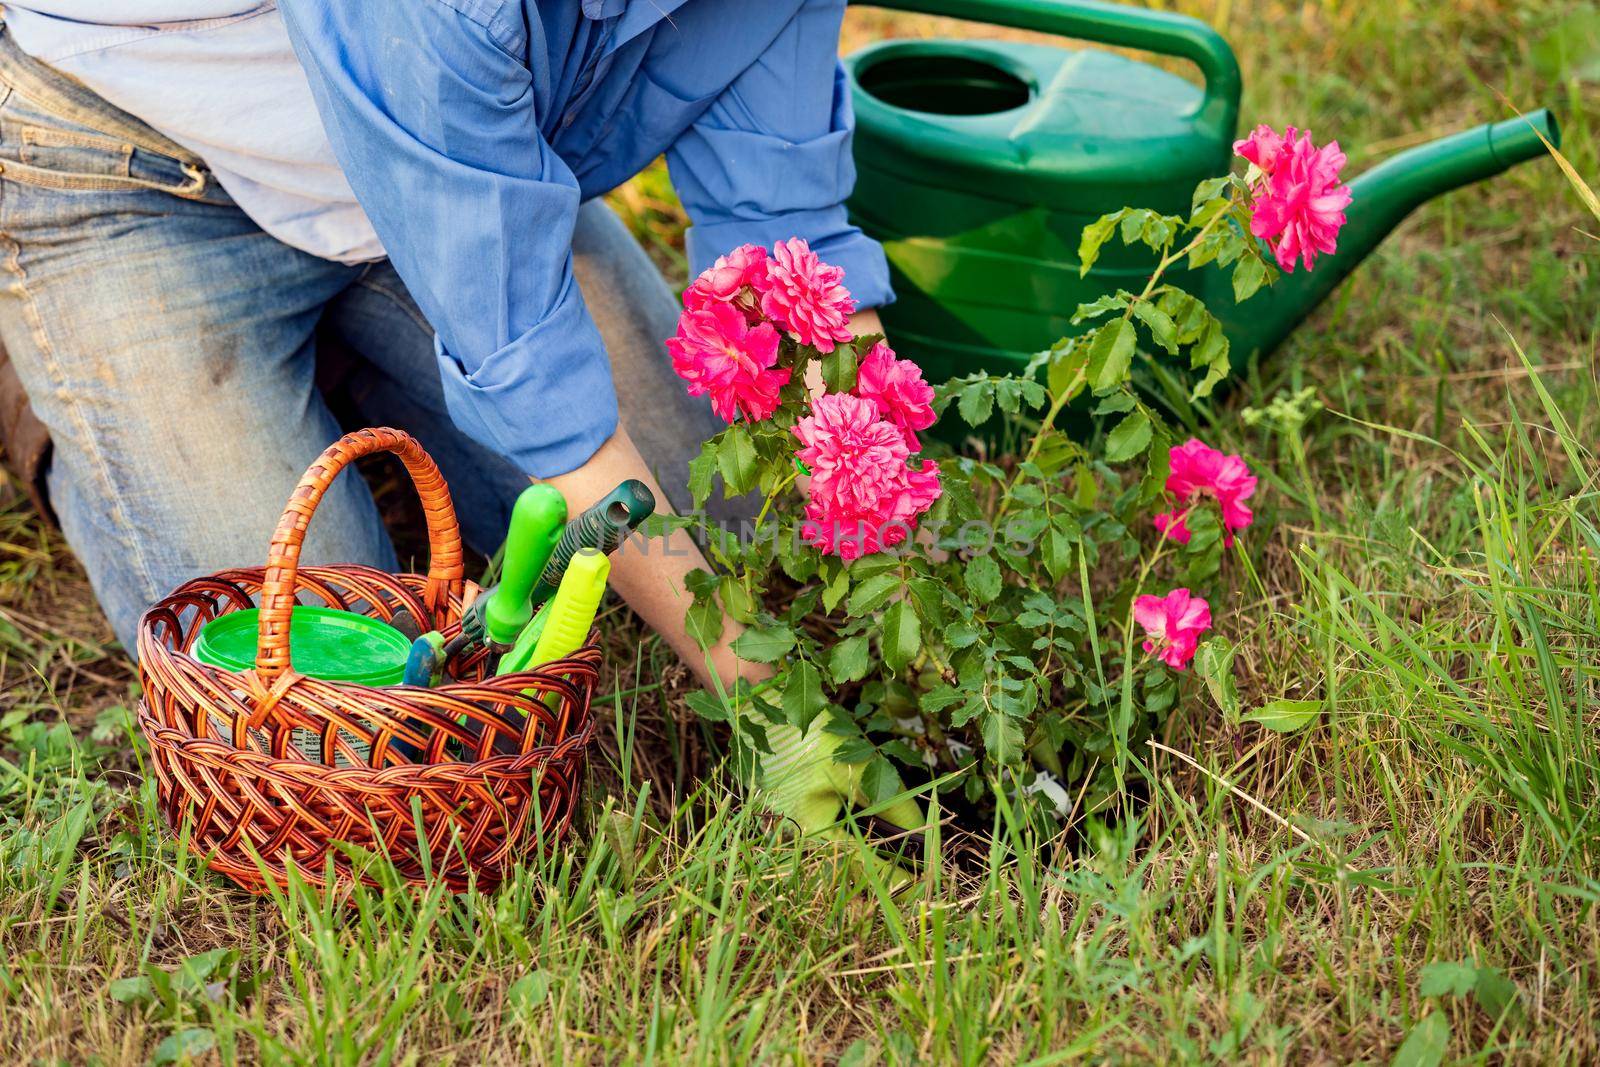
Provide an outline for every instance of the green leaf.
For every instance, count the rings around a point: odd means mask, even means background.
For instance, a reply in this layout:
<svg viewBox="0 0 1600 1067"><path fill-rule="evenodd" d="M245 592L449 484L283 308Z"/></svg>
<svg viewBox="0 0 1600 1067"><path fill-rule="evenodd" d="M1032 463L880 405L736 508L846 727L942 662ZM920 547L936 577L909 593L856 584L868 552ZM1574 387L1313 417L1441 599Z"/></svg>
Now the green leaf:
<svg viewBox="0 0 1600 1067"><path fill-rule="evenodd" d="M714 438L703 443L699 453L689 464L688 486L697 508L703 506L710 495L713 477L717 468L717 442Z"/></svg>
<svg viewBox="0 0 1600 1067"><path fill-rule="evenodd" d="M790 670L783 690L782 704L785 720L804 732L827 705L822 689L822 679L819 671L809 660L798 660Z"/></svg>
<svg viewBox="0 0 1600 1067"><path fill-rule="evenodd" d="M1095 416L1122 413L1132 410L1137 404L1137 400L1131 391L1121 390L1112 393L1101 399L1092 412Z"/></svg>
<svg viewBox="0 0 1600 1067"><path fill-rule="evenodd" d="M143 976L116 979L109 984L109 996L120 1003L147 1003L155 998L154 990L148 978Z"/></svg>
<svg viewBox="0 0 1600 1067"><path fill-rule="evenodd" d="M1436 1011L1415 1023L1391 1061L1392 1067L1435 1067L1442 1062L1449 1045L1451 1030L1449 1022L1443 1012Z"/></svg>
<svg viewBox="0 0 1600 1067"><path fill-rule="evenodd" d="M880 755L867 764L863 770L860 780L860 789L865 804L869 807L885 803L906 791L898 771L888 760Z"/></svg>
<svg viewBox="0 0 1600 1067"><path fill-rule="evenodd" d="M1492 1019L1497 1022L1503 1017L1509 1015L1514 1019L1520 1019L1523 1014L1518 986L1496 968L1484 967L1478 970L1474 996L1481 1009Z"/></svg>
<svg viewBox="0 0 1600 1067"><path fill-rule="evenodd" d="M825 610L831 613L843 599L850 588L851 577L848 568L840 567L836 575L824 587L822 598Z"/></svg>
<svg viewBox="0 0 1600 1067"><path fill-rule="evenodd" d="M983 717L982 732L986 753L995 765L1013 765L1020 757L1023 747L1024 738L1020 725L1009 716L999 712L990 712Z"/></svg>
<svg viewBox="0 0 1600 1067"><path fill-rule="evenodd" d="M1323 702L1319 700L1303 700L1277 699L1249 712L1243 717L1243 721L1255 723L1273 731L1286 734L1295 732L1313 723L1323 709Z"/></svg>
<svg viewBox="0 0 1600 1067"><path fill-rule="evenodd" d="M1257 292L1268 277L1267 267L1264 261L1256 256L1244 256L1234 269L1232 280L1235 303L1241 303L1247 300Z"/></svg>
<svg viewBox="0 0 1600 1067"><path fill-rule="evenodd" d="M935 714L962 701L965 697L960 691L947 684L941 684L921 696L919 703L921 710L929 714Z"/></svg>
<svg viewBox="0 0 1600 1067"><path fill-rule="evenodd" d="M1045 536L1043 547L1043 560L1047 571L1052 579L1059 582L1070 570L1072 558L1072 539L1053 525Z"/></svg>
<svg viewBox="0 0 1600 1067"><path fill-rule="evenodd" d="M1087 383L1086 369L1089 352L1085 346L1074 342L1052 352L1047 369L1047 384L1050 395L1057 400L1065 396L1069 399L1083 389Z"/></svg>
<svg viewBox="0 0 1600 1067"><path fill-rule="evenodd" d="M1477 966L1469 960L1455 961L1437 961L1426 965L1421 972L1419 987L1420 994L1425 997L1464 996L1473 991L1477 984L1479 972Z"/></svg>
<svg viewBox="0 0 1600 1067"><path fill-rule="evenodd" d="M748 629L734 641L731 648L739 658L752 662L771 663L777 662L795 646L795 635L786 626Z"/></svg>
<svg viewBox="0 0 1600 1067"><path fill-rule="evenodd" d="M965 569L964 578L967 589L978 602L986 604L997 598L1001 590L1001 572L997 561L992 554L986 553L971 560Z"/></svg>
<svg viewBox="0 0 1600 1067"><path fill-rule="evenodd" d="M902 673L921 648L920 621L908 602L901 600L890 605L884 616L880 640L884 661L896 673Z"/></svg>
<svg viewBox="0 0 1600 1067"><path fill-rule="evenodd" d="M847 612L854 617L860 617L870 613L887 602L889 598L901 588L903 583L899 573L882 573L867 579L856 586L847 603Z"/></svg>
<svg viewBox="0 0 1600 1067"><path fill-rule="evenodd" d="M735 424L724 432L717 453L718 466L730 491L735 494L743 493L755 487L759 474L759 463L754 443L746 427Z"/></svg>
<svg viewBox="0 0 1600 1067"><path fill-rule="evenodd" d="M697 596L685 615L685 628L687 633L703 649L711 647L719 640L723 632L724 614L719 604L711 596Z"/></svg>
<svg viewBox="0 0 1600 1067"><path fill-rule="evenodd" d="M967 386L959 393L958 410L961 417L969 426L977 427L987 422L992 415L994 402L994 391L984 374L983 380Z"/></svg>
<svg viewBox="0 0 1600 1067"><path fill-rule="evenodd" d="M1191 393L1191 399L1201 399L1210 395L1215 385L1226 377L1231 368L1229 357L1230 343L1223 331L1221 323L1207 313L1205 326L1191 354L1191 368L1207 367L1207 373L1200 382L1195 385Z"/></svg>
<svg viewBox="0 0 1600 1067"><path fill-rule="evenodd" d="M701 689L696 689L687 694L685 701L701 718L709 722L728 722L731 717L729 709L724 701L714 693Z"/></svg>
<svg viewBox="0 0 1600 1067"><path fill-rule="evenodd" d="M507 1015L531 1021L537 1012L541 1010L548 996L552 981L551 973L539 968L514 981L507 990Z"/></svg>
<svg viewBox="0 0 1600 1067"><path fill-rule="evenodd" d="M1146 300L1133 304L1132 310L1135 317L1145 324L1155 341L1170 354L1176 354L1179 348L1177 326L1173 319L1156 304Z"/></svg>
<svg viewBox="0 0 1600 1067"><path fill-rule="evenodd" d="M1123 419L1107 436L1105 457L1108 462L1122 462L1142 453L1150 443L1152 430L1149 418L1144 411L1134 411Z"/></svg>
<svg viewBox="0 0 1600 1067"><path fill-rule="evenodd" d="M829 657L829 670L834 681L837 685L860 680L866 677L870 666L870 650L868 637L864 634L842 639L831 651Z"/></svg>
<svg viewBox="0 0 1600 1067"><path fill-rule="evenodd" d="M1192 198L1191 211L1198 210L1201 205L1216 198L1230 184L1227 176L1205 179L1197 185Z"/></svg>
<svg viewBox="0 0 1600 1067"><path fill-rule="evenodd" d="M1116 227L1120 212L1103 216L1082 230L1078 253L1080 262L1080 277L1086 276L1098 258L1099 253L1105 242L1110 238Z"/></svg>
<svg viewBox="0 0 1600 1067"><path fill-rule="evenodd" d="M1193 661L1196 673L1205 683L1209 692L1229 723L1238 723L1240 713L1240 705L1232 670L1234 648L1228 640L1220 635L1215 635L1202 643L1197 650Z"/></svg>
<svg viewBox="0 0 1600 1067"><path fill-rule="evenodd" d="M853 345L840 345L835 348L833 352L823 357L821 363L821 372L827 391L834 393L847 393L855 389L857 378L858 363L856 350Z"/></svg>
<svg viewBox="0 0 1600 1067"><path fill-rule="evenodd" d="M1124 383L1128 378L1136 342L1136 332L1127 319L1116 319L1095 331L1090 342L1088 377L1096 392L1108 391Z"/></svg>
<svg viewBox="0 0 1600 1067"><path fill-rule="evenodd" d="M169 1036L158 1045L151 1061L153 1065L164 1065L186 1060L196 1059L211 1051L216 1045L215 1036L211 1030L200 1028L188 1028Z"/></svg>

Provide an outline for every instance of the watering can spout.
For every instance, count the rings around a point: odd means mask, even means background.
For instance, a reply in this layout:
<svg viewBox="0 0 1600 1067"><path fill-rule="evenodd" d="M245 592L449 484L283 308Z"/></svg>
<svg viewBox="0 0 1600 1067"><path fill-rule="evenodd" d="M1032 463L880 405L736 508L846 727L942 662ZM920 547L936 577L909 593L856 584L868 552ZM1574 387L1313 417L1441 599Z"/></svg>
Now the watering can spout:
<svg viewBox="0 0 1600 1067"><path fill-rule="evenodd" d="M1236 366L1256 354L1265 355L1280 343L1383 239L1419 205L1443 193L1496 175L1519 163L1546 154L1546 143L1557 148L1561 138L1555 118L1547 108L1523 116L1467 130L1411 149L1389 159L1351 181L1352 198L1336 252L1319 257L1313 271L1300 270L1281 276L1273 286L1241 305L1233 306L1231 299L1218 299L1212 306L1228 309L1221 316L1231 343Z"/></svg>

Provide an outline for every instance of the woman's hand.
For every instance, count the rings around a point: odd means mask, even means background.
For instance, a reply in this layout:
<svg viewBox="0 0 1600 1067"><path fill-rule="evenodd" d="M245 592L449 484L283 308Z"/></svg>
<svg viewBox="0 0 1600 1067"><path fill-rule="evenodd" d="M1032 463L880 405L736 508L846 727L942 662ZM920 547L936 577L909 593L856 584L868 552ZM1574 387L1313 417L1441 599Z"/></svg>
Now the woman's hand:
<svg viewBox="0 0 1600 1067"><path fill-rule="evenodd" d="M630 538L615 554L609 583L644 622L658 633L691 668L703 685L714 689L713 676L730 692L738 677L753 682L762 681L773 673L766 665L740 661L730 646L744 628L732 619L725 620L721 641L706 651L686 631L685 614L693 599L686 586L687 576L696 568L710 568L688 531L676 530L661 538ZM660 512L671 513L666 497L625 431L621 429L579 469L547 480L566 497L570 513L577 514L610 492L618 483L633 477L643 482L654 492Z"/></svg>

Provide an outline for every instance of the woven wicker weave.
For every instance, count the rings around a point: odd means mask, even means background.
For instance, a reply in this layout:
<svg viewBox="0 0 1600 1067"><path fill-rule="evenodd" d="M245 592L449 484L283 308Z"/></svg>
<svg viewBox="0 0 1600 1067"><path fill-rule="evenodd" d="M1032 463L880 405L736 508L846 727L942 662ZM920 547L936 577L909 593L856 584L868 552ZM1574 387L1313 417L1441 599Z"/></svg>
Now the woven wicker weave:
<svg viewBox="0 0 1600 1067"><path fill-rule="evenodd" d="M462 608L478 588L462 581L463 559L455 515L439 469L410 435L389 428L349 433L325 451L296 488L273 537L266 567L231 570L188 582L151 609L141 620L138 647L144 694L137 718L152 748L160 805L174 831L187 824L190 844L215 869L250 889L263 889L266 878L284 885L291 867L306 881L327 885L356 878L377 885L362 852L383 854L406 881L444 880L452 889L464 888L474 873L478 887L491 890L539 837L550 842L570 825L593 728L590 704L601 658L595 645L535 671L489 678L482 652L450 662L440 687L371 687L310 679L292 671L287 640L295 603L319 603L389 620L402 609L448 636L459 632ZM381 450L398 454L416 485L427 517L431 555L428 575L392 575L364 566L297 567L307 524L328 485L352 460ZM206 665L189 654L203 624L219 614L260 606L257 666L238 674ZM321 761L310 761L300 750L309 730L320 744Z"/></svg>

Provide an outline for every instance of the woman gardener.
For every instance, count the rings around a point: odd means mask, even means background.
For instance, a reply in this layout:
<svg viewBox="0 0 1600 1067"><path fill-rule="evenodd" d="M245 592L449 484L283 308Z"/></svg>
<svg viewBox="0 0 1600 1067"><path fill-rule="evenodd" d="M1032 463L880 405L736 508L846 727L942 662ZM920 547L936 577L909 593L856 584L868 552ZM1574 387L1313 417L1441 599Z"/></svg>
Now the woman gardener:
<svg viewBox="0 0 1600 1067"><path fill-rule="evenodd" d="M657 484L682 508L687 461L720 423L673 378L663 350L678 308L649 259L599 198L663 154L692 224L686 241L693 272L736 245L800 237L845 272L862 308L890 299L882 250L847 221L843 201L853 185L849 105L835 51L844 0L19 0L7 3L0 45L0 231L5 267L0 336L54 449L44 471L50 502L120 639L130 648L139 613L184 579L260 557L283 503L305 466L342 431L322 389L331 363L345 365L341 393L360 422L406 428L442 463L471 546L491 553L529 476L554 483L577 512L629 476ZM685 574L705 563L686 534L618 557L613 586L703 677L734 678L733 624L708 656L684 632ZM305 560L398 566L375 505L360 478L336 481L309 531Z"/></svg>

